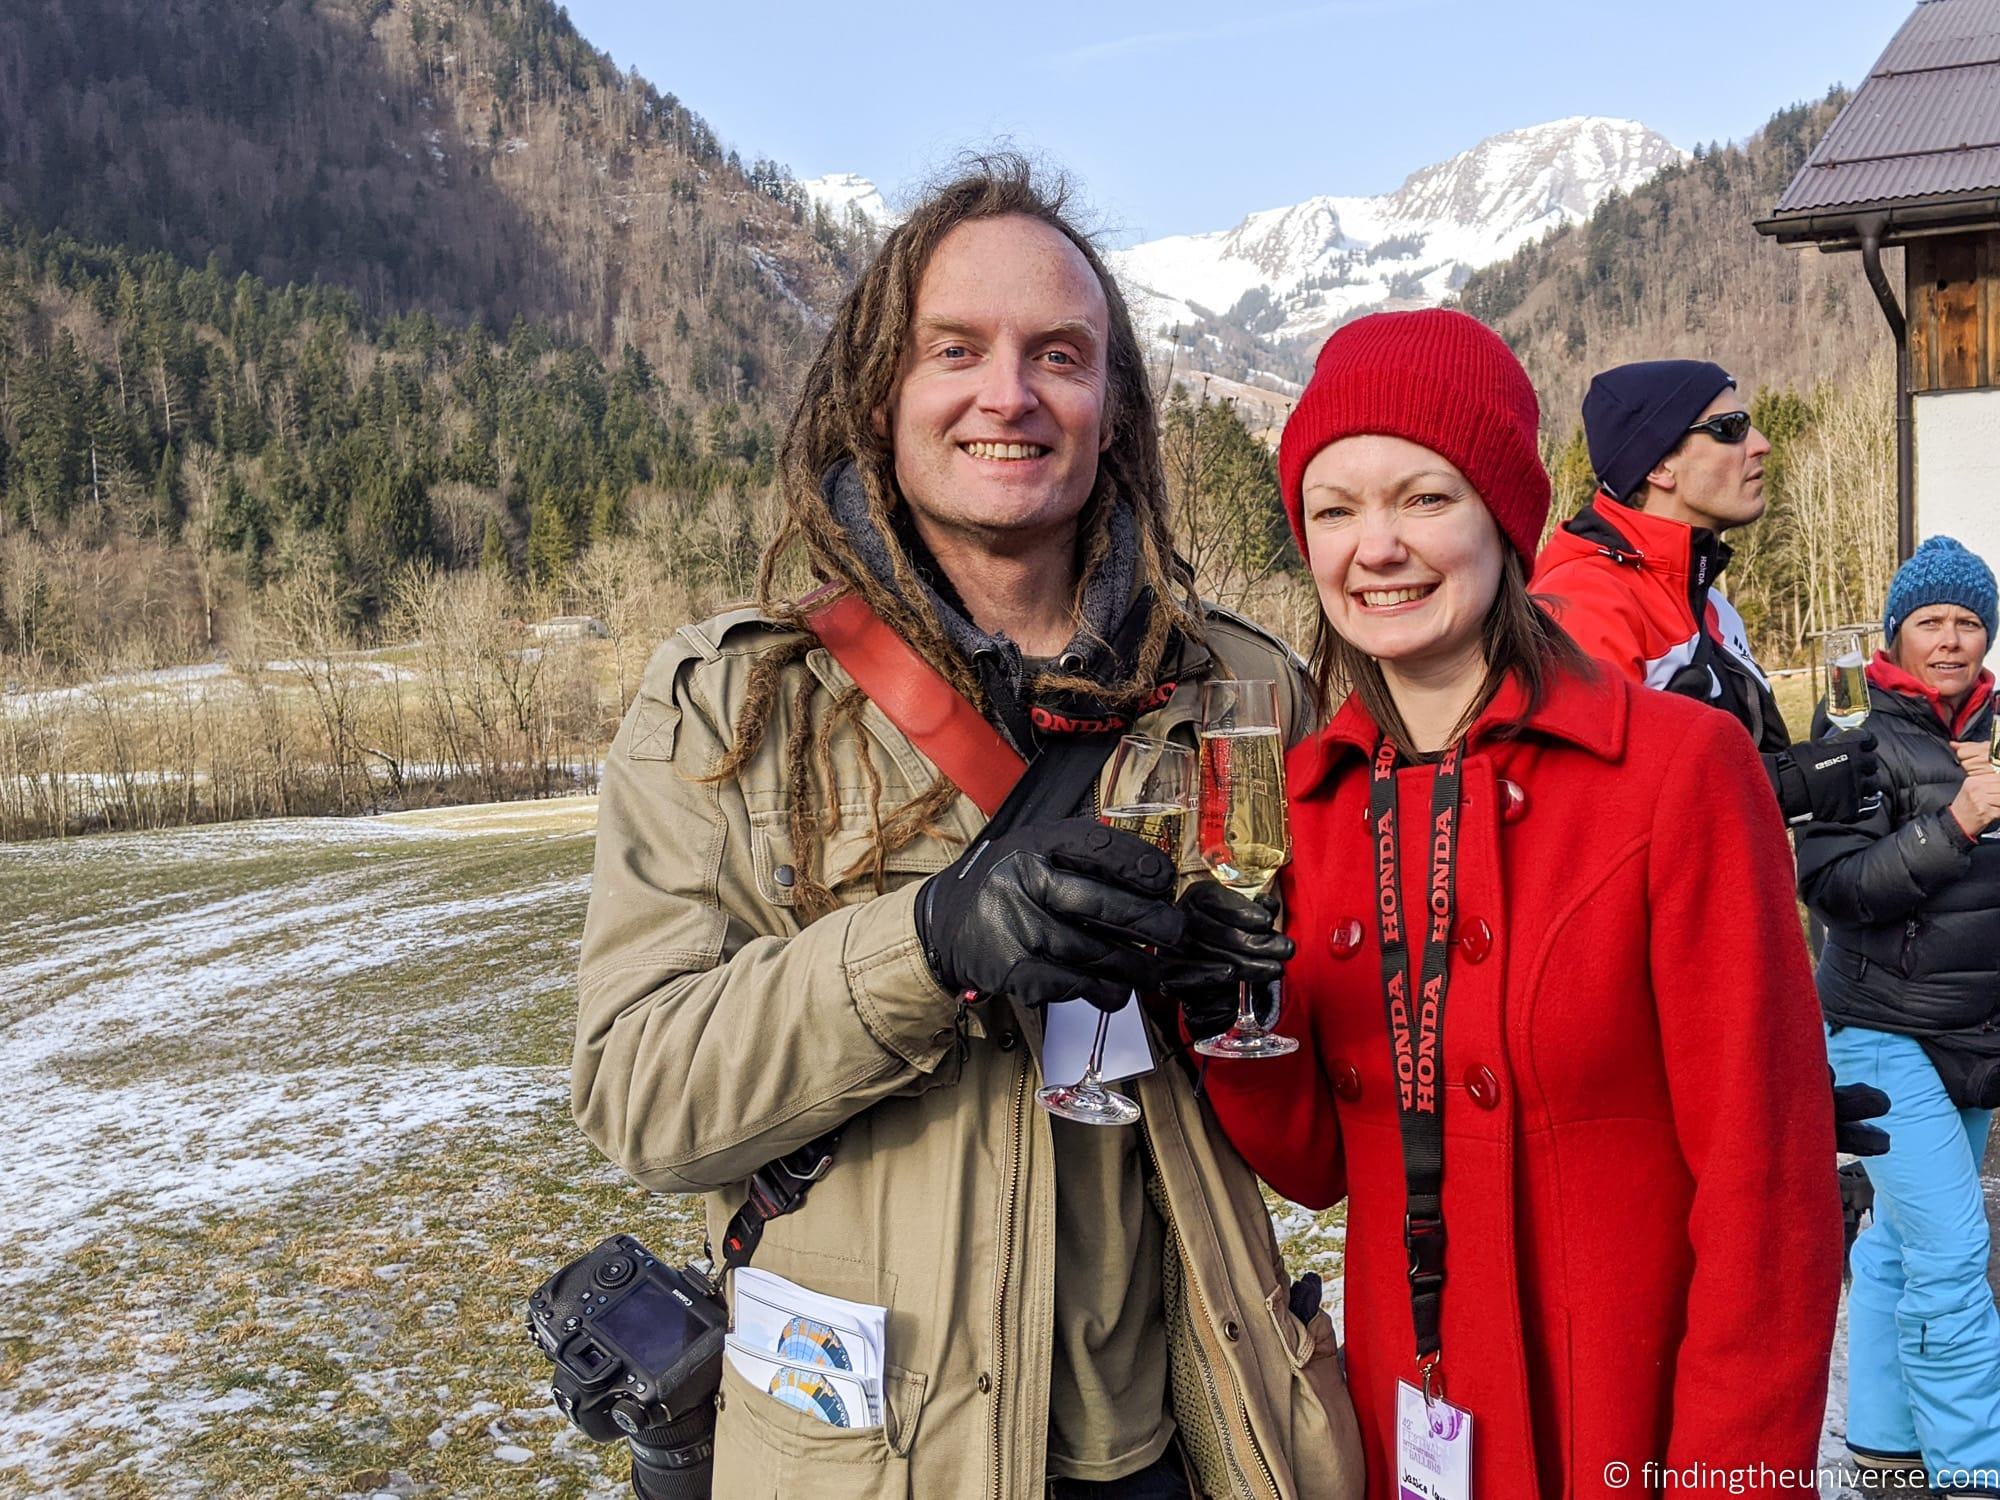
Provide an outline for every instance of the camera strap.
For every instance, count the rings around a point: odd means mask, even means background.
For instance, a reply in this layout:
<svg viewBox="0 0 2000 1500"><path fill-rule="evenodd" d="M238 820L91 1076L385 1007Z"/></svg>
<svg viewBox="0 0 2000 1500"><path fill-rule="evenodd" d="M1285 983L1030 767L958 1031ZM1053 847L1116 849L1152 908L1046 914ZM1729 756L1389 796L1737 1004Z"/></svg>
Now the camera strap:
<svg viewBox="0 0 2000 1500"><path fill-rule="evenodd" d="M1436 764L1427 833L1431 856L1426 902L1421 912L1405 912L1397 785L1398 751L1385 735L1378 746L1372 768L1369 809L1371 835L1376 842L1378 933L1406 1183L1405 1242L1417 1357L1426 1398L1440 1393L1441 1309L1446 1238L1443 1214L1442 1033L1448 985L1458 846L1462 745L1448 748ZM1408 927L1413 916L1423 923L1421 970L1413 986L1410 967Z"/></svg>
<svg viewBox="0 0 2000 1500"><path fill-rule="evenodd" d="M990 839L1035 816L1069 817L1075 813L1119 738L1118 733L1061 735L1027 764L971 704L855 593L833 596L833 585L800 601L819 641L889 720L989 817L978 838ZM829 1170L841 1133L836 1129L752 1173L747 1201L730 1220L723 1239L723 1264L733 1270L749 1261L768 1222L797 1210L810 1187Z"/></svg>
<svg viewBox="0 0 2000 1500"><path fill-rule="evenodd" d="M879 618L859 593L841 592L843 585L828 585L798 601L815 636L878 709L990 818L994 818L1026 770L1023 759L974 706L902 637Z"/></svg>

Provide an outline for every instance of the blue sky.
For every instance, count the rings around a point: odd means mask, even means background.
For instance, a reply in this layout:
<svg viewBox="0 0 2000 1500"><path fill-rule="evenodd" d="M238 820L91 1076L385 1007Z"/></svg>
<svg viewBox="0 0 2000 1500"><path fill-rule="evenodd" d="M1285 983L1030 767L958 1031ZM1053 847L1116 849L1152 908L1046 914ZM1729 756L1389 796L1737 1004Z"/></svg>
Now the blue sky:
<svg viewBox="0 0 2000 1500"><path fill-rule="evenodd" d="M1390 191L1410 172L1499 131L1578 113L1638 118L1683 146L1744 137L1780 107L1859 80L1912 8L1908 0L1740 0L1734 4L1633 4L1618 0L1337 0L1311 5L1272 0L1077 0L974 6L890 0L843 6L780 0L705 0L695 7L648 0L567 0L583 35L695 109L744 157L772 156L804 178L847 169L871 177L894 195L966 148L1008 139L1070 169L1115 240L1229 227L1245 213L1321 194Z"/></svg>

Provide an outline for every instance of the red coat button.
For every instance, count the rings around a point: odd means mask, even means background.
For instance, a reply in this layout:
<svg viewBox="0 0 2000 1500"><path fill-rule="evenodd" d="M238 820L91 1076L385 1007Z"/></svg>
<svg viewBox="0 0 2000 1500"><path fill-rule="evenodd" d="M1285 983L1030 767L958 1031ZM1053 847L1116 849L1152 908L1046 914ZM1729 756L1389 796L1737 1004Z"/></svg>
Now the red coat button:
<svg viewBox="0 0 2000 1500"><path fill-rule="evenodd" d="M1483 919L1469 918L1459 922L1456 940L1466 961L1476 964L1483 962L1490 954L1493 943L1492 929Z"/></svg>
<svg viewBox="0 0 2000 1500"><path fill-rule="evenodd" d="M1503 823L1514 823L1524 816L1527 809L1527 798L1524 789L1512 780L1502 779L1498 785L1502 804L1501 811Z"/></svg>
<svg viewBox="0 0 2000 1500"><path fill-rule="evenodd" d="M1465 1075L1465 1085L1470 1098L1479 1107L1489 1110L1496 1108L1500 1101L1499 1082L1489 1068L1482 1065L1467 1068Z"/></svg>
<svg viewBox="0 0 2000 1500"><path fill-rule="evenodd" d="M1351 1064L1339 1063L1334 1066L1331 1075L1333 1087L1338 1097L1351 1102L1359 1099L1361 1095L1361 1082L1357 1071Z"/></svg>
<svg viewBox="0 0 2000 1500"><path fill-rule="evenodd" d="M1329 948L1334 958L1348 958L1358 951L1364 938L1364 930L1359 919L1350 917L1334 923L1329 934Z"/></svg>

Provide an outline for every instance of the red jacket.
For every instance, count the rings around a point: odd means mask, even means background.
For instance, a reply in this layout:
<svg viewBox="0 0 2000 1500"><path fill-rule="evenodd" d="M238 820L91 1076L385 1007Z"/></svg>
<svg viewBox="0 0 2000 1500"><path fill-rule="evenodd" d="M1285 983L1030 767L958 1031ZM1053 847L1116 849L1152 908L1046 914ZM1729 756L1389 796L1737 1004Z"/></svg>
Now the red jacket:
<svg viewBox="0 0 2000 1500"><path fill-rule="evenodd" d="M1812 1467L1824 1409L1842 1253L1828 1074L1813 981L1793 900L1790 852L1750 744L1724 714L1602 674L1561 677L1518 739L1493 733L1524 706L1511 683L1471 732L1464 768L1455 948L1443 1025L1446 1253L1441 1342L1448 1396L1473 1413L1476 1500L1645 1494L1644 1463ZM1291 1058L1210 1063L1207 1084L1223 1125L1244 1156L1282 1195L1316 1208L1347 1197L1346 1300L1347 1366L1375 1500L1392 1496L1396 1381L1417 1378L1402 1223L1406 1196L1382 987L1367 804L1373 725L1355 698L1287 760L1295 858L1283 879L1289 930L1297 941L1280 1027L1304 1043ZM1427 905L1430 765L1399 773L1405 911ZM1631 1488L1606 1483L1606 1465L1630 1464ZM1797 1488L1760 1483L1755 1468L1740 1494Z"/></svg>
<svg viewBox="0 0 2000 1500"><path fill-rule="evenodd" d="M1675 692L1729 711L1745 725L1761 752L1786 749L1790 739L1767 678L1751 655L1742 618L1715 585L1732 554L1713 532L1630 508L1601 493L1551 536L1537 558L1529 589L1582 648L1635 683Z"/></svg>

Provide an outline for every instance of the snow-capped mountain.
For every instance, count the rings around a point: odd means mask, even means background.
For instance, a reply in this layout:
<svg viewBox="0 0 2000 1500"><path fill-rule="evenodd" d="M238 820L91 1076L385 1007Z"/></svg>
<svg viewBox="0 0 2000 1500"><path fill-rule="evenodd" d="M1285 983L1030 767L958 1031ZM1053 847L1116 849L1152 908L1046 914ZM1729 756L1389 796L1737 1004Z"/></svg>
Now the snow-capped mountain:
<svg viewBox="0 0 2000 1500"><path fill-rule="evenodd" d="M1447 161L1415 171L1395 193L1371 197L1319 196L1289 207L1253 213L1230 230L1146 241L1110 256L1143 325L1156 336L1220 322L1254 338L1279 343L1314 338L1348 316L1376 307L1435 304L1460 284L1471 271L1500 259L1552 228L1587 217L1614 189L1630 190L1686 153L1636 121L1576 116L1491 137Z"/></svg>
<svg viewBox="0 0 2000 1500"><path fill-rule="evenodd" d="M799 185L813 203L825 206L830 217L836 224L843 223L851 211L881 228L892 227L899 217L892 213L876 185L868 179L857 174L842 172L800 181Z"/></svg>

